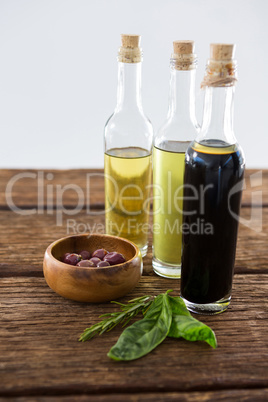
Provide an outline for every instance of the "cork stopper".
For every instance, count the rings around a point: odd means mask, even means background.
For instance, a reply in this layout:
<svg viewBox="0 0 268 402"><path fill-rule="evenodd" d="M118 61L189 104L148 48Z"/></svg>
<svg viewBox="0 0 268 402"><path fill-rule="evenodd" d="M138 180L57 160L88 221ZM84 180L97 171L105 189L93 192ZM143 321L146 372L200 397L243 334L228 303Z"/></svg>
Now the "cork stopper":
<svg viewBox="0 0 268 402"><path fill-rule="evenodd" d="M214 87L223 87L234 86L237 80L237 65L236 60L234 60L235 44L210 44L210 58L207 63L206 73L203 80L201 84L201 89L207 86Z"/></svg>
<svg viewBox="0 0 268 402"><path fill-rule="evenodd" d="M214 60L224 61L225 60L231 60L234 58L235 46L234 44L210 44L210 58Z"/></svg>
<svg viewBox="0 0 268 402"><path fill-rule="evenodd" d="M173 46L174 54L180 55L183 54L190 54L194 53L194 41L188 40L184 40L186 41L175 41L173 42Z"/></svg>
<svg viewBox="0 0 268 402"><path fill-rule="evenodd" d="M131 49L140 47L140 42L141 36L139 35L133 35L121 34L121 39L122 47L127 48L131 48Z"/></svg>
<svg viewBox="0 0 268 402"><path fill-rule="evenodd" d="M197 58L195 53L194 52L194 45L195 47L194 41L190 40L178 40L173 42L173 49L174 53L171 56L171 65L177 70L192 70L196 68L197 66Z"/></svg>
<svg viewBox="0 0 268 402"><path fill-rule="evenodd" d="M119 62L128 63L137 63L142 61L142 50L140 47L140 41L141 37L140 35L126 34L121 34L121 46L119 49L118 56L118 60Z"/></svg>

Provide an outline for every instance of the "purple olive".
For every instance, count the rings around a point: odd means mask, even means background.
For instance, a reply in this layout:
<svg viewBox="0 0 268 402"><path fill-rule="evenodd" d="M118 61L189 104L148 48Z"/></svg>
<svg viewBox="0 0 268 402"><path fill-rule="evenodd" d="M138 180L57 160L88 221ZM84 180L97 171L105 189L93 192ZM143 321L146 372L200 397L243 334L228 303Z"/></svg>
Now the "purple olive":
<svg viewBox="0 0 268 402"><path fill-rule="evenodd" d="M88 251L84 250L79 253L81 256L83 261L84 260L89 260L91 255L90 254Z"/></svg>
<svg viewBox="0 0 268 402"><path fill-rule="evenodd" d="M116 252L111 252L107 254L106 254L103 260L106 261L108 261L110 265L115 265L120 264L126 261L125 257L121 254Z"/></svg>
<svg viewBox="0 0 268 402"><path fill-rule="evenodd" d="M62 259L63 262L65 262L66 257L71 253L65 253Z"/></svg>
<svg viewBox="0 0 268 402"><path fill-rule="evenodd" d="M81 262L81 256L75 253L70 253L72 254L69 254L65 257L64 262L67 264L72 265L76 265L80 260Z"/></svg>
<svg viewBox="0 0 268 402"><path fill-rule="evenodd" d="M100 261L97 265L97 267L103 267L110 266L109 262L107 261Z"/></svg>
<svg viewBox="0 0 268 402"><path fill-rule="evenodd" d="M103 260L104 256L108 253L108 251L104 249L99 249L95 250L92 254L92 257L96 257L102 260Z"/></svg>
<svg viewBox="0 0 268 402"><path fill-rule="evenodd" d="M88 260L82 260L76 264L76 266L83 267L95 267L95 265L92 261Z"/></svg>
<svg viewBox="0 0 268 402"><path fill-rule="evenodd" d="M96 267L97 265L101 260L100 259L96 257L93 257L89 260L93 262Z"/></svg>

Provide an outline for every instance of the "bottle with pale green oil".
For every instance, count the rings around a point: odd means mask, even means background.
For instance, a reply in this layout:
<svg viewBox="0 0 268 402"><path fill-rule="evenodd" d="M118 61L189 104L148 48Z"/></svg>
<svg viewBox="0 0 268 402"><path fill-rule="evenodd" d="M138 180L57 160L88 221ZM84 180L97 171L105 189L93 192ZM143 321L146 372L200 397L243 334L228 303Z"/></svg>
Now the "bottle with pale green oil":
<svg viewBox="0 0 268 402"><path fill-rule="evenodd" d="M197 63L197 58L194 52L194 41L175 41L173 45L174 49L170 62L170 86L169 109L167 119L154 138L153 157L153 271L162 277L179 278L181 273L183 192L185 152L192 141L197 135L199 130L195 115L195 78Z"/></svg>

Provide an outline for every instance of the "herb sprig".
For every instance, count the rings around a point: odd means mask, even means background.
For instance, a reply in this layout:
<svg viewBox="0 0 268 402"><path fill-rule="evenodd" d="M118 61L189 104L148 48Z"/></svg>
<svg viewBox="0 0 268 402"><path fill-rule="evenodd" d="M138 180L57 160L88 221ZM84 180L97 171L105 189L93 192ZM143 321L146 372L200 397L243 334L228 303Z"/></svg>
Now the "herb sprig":
<svg viewBox="0 0 268 402"><path fill-rule="evenodd" d="M153 301L154 297L150 296L142 296L128 301L128 304L118 303L120 302L113 301L110 303L116 304L120 306L120 311L111 313L107 313L100 316L100 318L105 317L102 321L91 326L91 327L84 330L79 339L79 341L85 341L89 340L98 334L100 335L111 330L117 325L121 323L123 328L128 324L130 320L141 312L145 314L147 310Z"/></svg>
<svg viewBox="0 0 268 402"><path fill-rule="evenodd" d="M109 351L108 356L114 360L123 360L127 361L136 359L145 355L151 351L163 341L166 337L183 338L189 341L204 341L214 348L218 347L216 337L212 329L206 325L192 317L188 311L184 302L180 297L169 296L171 289L166 292L157 296L144 296L130 300L127 304L116 302L111 302L120 305L120 311L111 313L104 314L99 317L105 317L102 321L86 329L81 335L79 341L86 341L98 334L102 334L110 330L120 323L125 327L133 317L137 316L140 312L145 317L125 329L114 346Z"/></svg>

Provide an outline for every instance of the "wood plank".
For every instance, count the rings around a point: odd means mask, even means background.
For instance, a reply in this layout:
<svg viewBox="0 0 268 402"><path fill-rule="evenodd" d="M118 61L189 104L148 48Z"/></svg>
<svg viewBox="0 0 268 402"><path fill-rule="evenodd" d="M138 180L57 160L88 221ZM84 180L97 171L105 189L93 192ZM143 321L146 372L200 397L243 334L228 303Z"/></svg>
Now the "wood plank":
<svg viewBox="0 0 268 402"><path fill-rule="evenodd" d="M92 169L88 170L84 169L70 170L24 170L12 169L8 170L2 169L0 172L0 206L7 207L7 196L17 206L23 208L32 208L39 205L40 209L47 205L51 208L55 208L55 205L61 203L66 207L80 205L84 207L89 204L100 205L104 209L104 184L103 169Z"/></svg>
<svg viewBox="0 0 268 402"><path fill-rule="evenodd" d="M242 206L261 205L268 206L268 170L261 170L247 169L245 175L245 187L243 191L242 202Z"/></svg>
<svg viewBox="0 0 268 402"><path fill-rule="evenodd" d="M268 374L268 303L267 296L268 274L253 275L235 275L231 307L224 313L216 316L198 316L202 321L211 326L217 335L218 347L215 351L203 342L187 342L183 340L167 339L151 353L144 358L131 362L113 362L105 355L121 333L121 329L117 328L88 342L82 343L77 341L79 335L84 328L98 321L98 316L102 313L115 310L116 306L108 303L100 304L84 304L63 299L48 288L43 278L0 278L1 325L0 330L0 397L32 395L118 394L144 394L170 392L202 392L241 389L256 389L267 388ZM174 281L158 277L143 277L139 285L122 302L143 294L157 294L171 288L175 288L174 294L178 294ZM223 400L229 394L225 392L221 395ZM246 397L251 394L246 392Z"/></svg>
<svg viewBox="0 0 268 402"><path fill-rule="evenodd" d="M267 251L268 239L268 210L265 208L256 208L258 209L250 208L241 208L241 218L245 220L245 222L240 222L238 236L235 272L259 272L266 271L268 267L268 255Z"/></svg>
<svg viewBox="0 0 268 402"><path fill-rule="evenodd" d="M90 397L90 402L116 401L145 402L156 401L160 402L165 401L170 401L213 402L238 402L236 401L245 402L253 402L264 401L268 399L268 388L263 389L251 389L215 391L203 392L154 392L146 394L144 393L137 393L129 394L123 393L95 395L83 394L78 394L65 396L61 394L60 396L52 395L54 396L49 395L49 402L59 402L57 401L71 402L75 401L80 402L88 401ZM13 402L31 402L35 401L42 402L47 402L48 398L48 394L47 396L38 396L16 397L11 398ZM0 398L0 402L6 401L10 401L10 398Z"/></svg>
<svg viewBox="0 0 268 402"><path fill-rule="evenodd" d="M268 377L267 302L268 270L267 242L268 228L268 208L248 208L257 190L262 192L262 202L255 202L255 206L268 206L268 171L263 171L262 185L258 176L251 177L256 171L247 171L247 187L243 196L242 216L246 221L240 225L232 301L230 308L222 315L211 317L197 317L212 327L217 335L219 346L215 351L202 343L188 343L183 340L168 339L147 357L130 363L117 363L109 360L105 355L121 333L120 328L84 344L77 342L77 338L85 327L98 321L98 316L116 307L109 304L82 304L63 299L48 288L42 275L42 261L45 248L54 240L67 234L68 219L74 219L76 231L90 230L104 232L104 219L103 208L104 196L102 179L96 176L86 203L91 207L87 214L85 201L82 211L74 215L64 213L61 224L54 208L57 185L60 191L71 182L85 191L87 173L101 173L101 170L57 171L44 171L45 182L39 181L39 187L45 187L43 205L47 205L47 191L51 189L50 210L39 209L39 214L21 216L8 210L5 199L5 187L11 177L23 171L0 170L0 270L0 400L47 400L46 396L55 401L60 399L81 400L137 400L223 400L266 400ZM151 236L148 256L144 260L144 274L138 287L121 301L147 293L155 295L172 287L179 295L179 281L169 280L154 275L151 264ZM32 178L18 181L14 187L14 202L21 207L34 208L37 204L37 181ZM73 190L66 190L63 195L63 207L73 208L77 203L77 193ZM46 175L50 173L54 174L51 181ZM262 228L259 226L262 212ZM92 204L98 209L92 211ZM38 171L26 171L34 174Z"/></svg>
<svg viewBox="0 0 268 402"><path fill-rule="evenodd" d="M55 207L58 195L58 205L62 199L62 204L66 207L72 207L79 203L84 207L89 204L99 205L100 208L104 208L104 181L102 169L92 169L88 170L84 169L70 170L34 170L0 169L0 208L7 208L6 194L12 195L12 200L16 206L21 207L30 208L35 207L39 204L40 208L47 205L51 208ZM268 206L268 170L247 170L245 177L246 188L243 193L242 206L250 206L251 204ZM11 193L6 191L8 183L11 187ZM38 189L40 198L38 201ZM65 186L72 186L69 189ZM262 194L258 194L261 190Z"/></svg>
<svg viewBox="0 0 268 402"><path fill-rule="evenodd" d="M45 250L49 244L59 238L76 233L81 233L88 231L103 233L105 232L104 223L104 214L99 211L91 211L89 215L84 210L73 216L69 216L63 215L63 220L61 225L57 225L57 219L55 211L51 211L53 215L48 214L23 216L10 211L0 211L0 276L42 276L42 263ZM255 212L262 212L263 225L261 232L257 232L250 228L244 225L240 225L237 248L236 264L235 273L258 272L267 272L268 266L267 244L268 228L268 209L259 209ZM151 264L152 258L152 236L150 233L149 251L147 255L144 259L144 275L154 275ZM249 219L252 212L251 208L243 208L241 216L245 219ZM252 225L254 228L258 223L258 213L253 220Z"/></svg>

